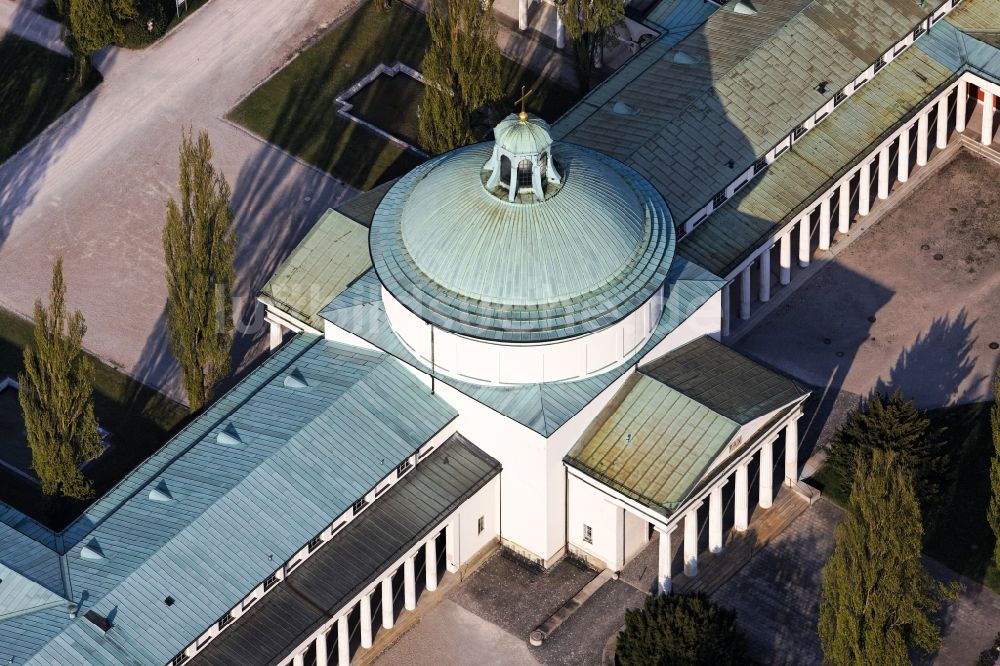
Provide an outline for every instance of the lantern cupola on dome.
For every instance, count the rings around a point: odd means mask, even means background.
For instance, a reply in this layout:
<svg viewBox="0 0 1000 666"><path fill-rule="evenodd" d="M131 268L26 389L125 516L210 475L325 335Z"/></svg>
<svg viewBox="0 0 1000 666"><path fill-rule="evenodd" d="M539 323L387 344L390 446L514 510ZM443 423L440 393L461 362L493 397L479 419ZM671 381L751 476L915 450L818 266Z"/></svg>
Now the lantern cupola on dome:
<svg viewBox="0 0 1000 666"><path fill-rule="evenodd" d="M552 159L552 142L548 124L539 118L530 115L523 110L518 114L510 114L494 128L495 141L491 157L483 167L487 175L485 186L487 190L512 202L528 203L546 200L561 183L561 178Z"/></svg>

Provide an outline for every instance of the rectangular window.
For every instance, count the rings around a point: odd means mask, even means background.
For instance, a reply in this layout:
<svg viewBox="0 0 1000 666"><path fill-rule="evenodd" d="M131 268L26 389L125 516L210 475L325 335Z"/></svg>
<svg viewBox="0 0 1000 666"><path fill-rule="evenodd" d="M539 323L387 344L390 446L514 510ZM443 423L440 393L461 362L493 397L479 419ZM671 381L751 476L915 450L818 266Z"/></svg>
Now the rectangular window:
<svg viewBox="0 0 1000 666"><path fill-rule="evenodd" d="M591 526L584 524L583 527L583 540L585 543L592 544L593 542L592 534L592 530Z"/></svg>
<svg viewBox="0 0 1000 666"><path fill-rule="evenodd" d="M713 203L713 209L717 209L725 202L727 198L725 189L714 196L712 201Z"/></svg>
<svg viewBox="0 0 1000 666"><path fill-rule="evenodd" d="M753 172L755 176L768 167L766 156L758 159L754 162L753 167Z"/></svg>
<svg viewBox="0 0 1000 666"><path fill-rule="evenodd" d="M308 552L311 553L317 549L323 542L321 536L317 535L312 539L308 543Z"/></svg>
<svg viewBox="0 0 1000 666"><path fill-rule="evenodd" d="M176 655L172 661L173 666L180 666L190 660L185 650Z"/></svg>
<svg viewBox="0 0 1000 666"><path fill-rule="evenodd" d="M878 58L875 63L874 67L874 71L877 72L886 66L886 63L884 55Z"/></svg>
<svg viewBox="0 0 1000 666"><path fill-rule="evenodd" d="M793 140L797 140L803 136L807 131L805 127L800 124L794 128L792 134L793 136Z"/></svg>
<svg viewBox="0 0 1000 666"><path fill-rule="evenodd" d="M278 578L276 573L272 574L264 581L263 586L264 591L268 590L279 582Z"/></svg>
<svg viewBox="0 0 1000 666"><path fill-rule="evenodd" d="M776 149L775 154L775 158L777 158L778 157L789 149L789 144L786 144L781 146L781 147Z"/></svg>
<svg viewBox="0 0 1000 666"><path fill-rule="evenodd" d="M841 90L836 93L834 99L834 106L836 107L840 105L840 104L847 99L847 95Z"/></svg>
<svg viewBox="0 0 1000 666"><path fill-rule="evenodd" d="M234 621L231 611L228 612L219 619L217 624L220 630L223 629Z"/></svg>
<svg viewBox="0 0 1000 666"><path fill-rule="evenodd" d="M400 477L412 468L412 464L409 458L407 458L397 466L396 470L397 472L397 477Z"/></svg>
<svg viewBox="0 0 1000 666"><path fill-rule="evenodd" d="M361 498L353 504L353 514L356 516L367 507L368 503L365 498Z"/></svg>
<svg viewBox="0 0 1000 666"><path fill-rule="evenodd" d="M926 32L922 21L913 31L913 38L916 39L918 38Z"/></svg>
<svg viewBox="0 0 1000 666"><path fill-rule="evenodd" d="M344 527L346 523L345 522L341 522L335 526L331 529L331 537L337 533Z"/></svg>
<svg viewBox="0 0 1000 666"><path fill-rule="evenodd" d="M485 529L485 516L479 516L477 524L477 534L482 534Z"/></svg>
<svg viewBox="0 0 1000 666"><path fill-rule="evenodd" d="M255 596L244 600L242 604L242 610L246 610L256 602L258 598Z"/></svg>

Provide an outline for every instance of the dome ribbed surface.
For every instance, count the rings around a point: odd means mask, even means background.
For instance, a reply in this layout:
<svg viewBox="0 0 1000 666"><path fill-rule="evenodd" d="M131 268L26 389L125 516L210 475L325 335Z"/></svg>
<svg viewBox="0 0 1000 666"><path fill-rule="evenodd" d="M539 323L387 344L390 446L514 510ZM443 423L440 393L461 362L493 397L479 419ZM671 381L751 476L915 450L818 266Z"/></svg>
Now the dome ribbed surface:
<svg viewBox="0 0 1000 666"><path fill-rule="evenodd" d="M552 143L549 125L538 117L531 116L523 122L516 114L511 114L502 120L494 129L494 136L497 145L510 153L517 155L538 155L549 147Z"/></svg>
<svg viewBox="0 0 1000 666"><path fill-rule="evenodd" d="M599 330L626 316L647 301L664 282L676 241L672 222L664 200L645 179L625 165L595 151L570 144L557 144L552 151L564 180L543 201L509 202L486 191L484 166L494 148L491 142L461 148L429 161L402 178L385 196L374 217L370 234L372 260L381 283L401 303L423 319L455 333L502 341L539 341L559 339Z"/></svg>

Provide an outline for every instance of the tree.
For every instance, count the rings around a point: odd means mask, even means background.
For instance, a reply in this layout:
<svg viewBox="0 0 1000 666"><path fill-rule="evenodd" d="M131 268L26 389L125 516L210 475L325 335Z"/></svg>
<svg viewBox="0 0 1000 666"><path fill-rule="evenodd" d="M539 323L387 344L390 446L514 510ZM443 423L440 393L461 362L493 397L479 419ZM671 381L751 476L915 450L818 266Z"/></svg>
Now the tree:
<svg viewBox="0 0 1000 666"><path fill-rule="evenodd" d="M82 85L90 68L90 56L95 52L107 46L120 43L124 37L122 22L135 18L138 14L133 0L57 0L57 9L64 19L69 32L66 41L76 58L79 81Z"/></svg>
<svg viewBox="0 0 1000 666"><path fill-rule="evenodd" d="M822 572L822 594L818 631L826 662L835 666L888 666L909 664L909 650L918 648L930 654L942 644L939 631L932 619L944 600L957 595L957 587L941 585L930 576L920 560L923 528L910 472L894 452L875 449L868 463L858 462L845 518L835 531L835 547Z"/></svg>
<svg viewBox="0 0 1000 666"><path fill-rule="evenodd" d="M614 37L613 27L624 19L624 0L567 0L559 8L566 32L572 41L579 86L584 91L588 90L594 66L598 60L603 49Z"/></svg>
<svg viewBox="0 0 1000 666"><path fill-rule="evenodd" d="M713 666L740 665L748 663L746 637L736 623L736 611L716 605L704 593L658 595L647 598L643 609L626 610L624 630L619 633L616 657L620 666L652 666L656 665L687 666Z"/></svg>
<svg viewBox="0 0 1000 666"><path fill-rule="evenodd" d="M431 39L423 63L425 82L424 98L418 111L419 127L419 140L424 149L433 154L441 153L475 141L472 123L473 114L484 106L501 99L501 57L497 42L497 27L492 12L492 0L430 0L427 18Z"/></svg>
<svg viewBox="0 0 1000 666"><path fill-rule="evenodd" d="M912 472L916 491L923 513L924 523L932 524L936 510L940 507L950 459L945 450L945 441L940 430L931 428L929 419L898 391L887 397L876 391L866 402L851 413L843 426L833 435L827 461L832 465L841 489L847 493L859 461L870 461L874 450L894 451L897 455L899 462Z"/></svg>
<svg viewBox="0 0 1000 666"><path fill-rule="evenodd" d="M190 132L185 131L179 149L180 173L179 182L180 202L170 198L167 204L167 219L163 237L168 292L167 317L171 350L179 362L191 410L196 411L206 404L216 383L229 373L233 328L231 292L234 280L233 263L236 245L229 186L223 175L216 172L211 163L212 149L207 134L202 131L195 143Z"/></svg>
<svg viewBox="0 0 1000 666"><path fill-rule="evenodd" d="M69 315L66 311L62 261L59 257L53 268L49 307L44 308L40 299L36 300L34 311L33 345L24 349L24 372L19 374L19 399L26 427L28 443L32 453L32 466L46 495L61 494L83 500L92 494L91 484L79 470L80 465L99 456L103 449L94 410L91 380L92 368L90 360L82 351L82 340L86 331L85 320L79 310Z"/></svg>
<svg viewBox="0 0 1000 666"><path fill-rule="evenodd" d="M994 394L995 400L991 412L992 435L994 446L994 453L990 465L990 476L992 492L987 514L989 522L995 535L994 552L993 557L995 566L1000 569L1000 371L998 371L994 385Z"/></svg>

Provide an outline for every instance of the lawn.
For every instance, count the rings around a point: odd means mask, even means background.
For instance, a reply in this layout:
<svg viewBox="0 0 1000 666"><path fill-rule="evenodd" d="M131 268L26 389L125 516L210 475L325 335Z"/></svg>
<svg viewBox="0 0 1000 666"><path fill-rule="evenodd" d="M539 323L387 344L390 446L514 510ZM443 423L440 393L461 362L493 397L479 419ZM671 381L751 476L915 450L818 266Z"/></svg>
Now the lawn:
<svg viewBox="0 0 1000 666"><path fill-rule="evenodd" d="M367 3L333 27L231 111L228 117L261 137L346 182L364 190L407 172L421 161L421 157L338 115L335 98L379 64L392 65L399 61L419 70L430 37L424 16L400 3L393 3L389 11L383 12L372 3ZM578 94L544 80L514 62L504 59L502 72L505 95L501 110L514 110L513 100L519 96L521 84L536 90L528 100L528 108L549 120L554 120L576 101ZM389 97L381 102L399 114L400 100ZM412 107L403 117L416 118Z"/></svg>
<svg viewBox="0 0 1000 666"><path fill-rule="evenodd" d="M77 86L72 60L27 41L11 36L0 38L0 163L6 160L41 132L100 82L100 75L95 71L83 86Z"/></svg>
<svg viewBox="0 0 1000 666"><path fill-rule="evenodd" d="M415 146L418 145L418 122L417 109L423 98L424 84L402 72L394 76L381 75L359 91L348 100L352 105L351 114ZM387 99L396 100L394 104L384 104Z"/></svg>
<svg viewBox="0 0 1000 666"><path fill-rule="evenodd" d="M986 511L990 495L989 464L993 451L990 411L993 403L976 403L928 411L933 427L944 427L953 452L953 483L950 493L932 531L925 536L925 553L957 572L981 582L1000 593L1000 572L991 564L994 536L986 519ZM843 506L848 498L836 492L832 483L832 471L825 466L811 481L823 489L824 496Z"/></svg>
<svg viewBox="0 0 1000 666"><path fill-rule="evenodd" d="M94 368L95 409L100 425L111 432L113 448L85 468L85 475L93 481L96 496L102 495L142 461L159 449L186 420L188 413L186 408L95 359ZM0 500L12 506L56 530L60 529L81 513L88 503L64 498L53 499L41 494L41 488L0 467ZM23 348L32 336L32 324L0 309L0 378L17 375L23 368Z"/></svg>

